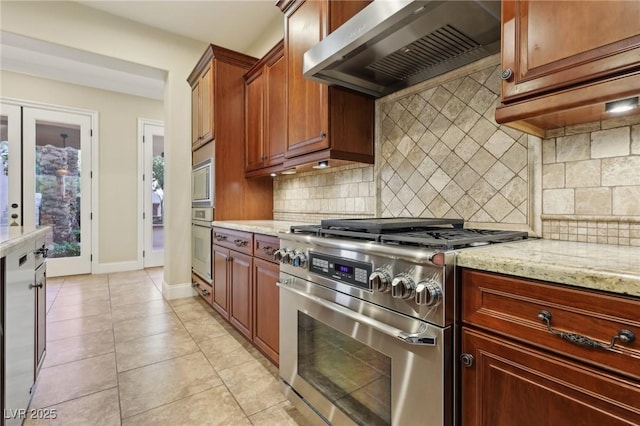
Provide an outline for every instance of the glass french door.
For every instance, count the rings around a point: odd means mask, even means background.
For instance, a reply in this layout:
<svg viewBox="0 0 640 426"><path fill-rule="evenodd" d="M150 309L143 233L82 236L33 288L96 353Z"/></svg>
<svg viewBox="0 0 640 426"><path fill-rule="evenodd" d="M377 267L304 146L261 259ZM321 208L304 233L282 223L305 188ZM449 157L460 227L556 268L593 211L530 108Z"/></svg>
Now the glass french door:
<svg viewBox="0 0 640 426"><path fill-rule="evenodd" d="M49 276L58 276L91 273L91 118L89 114L75 113L29 107L22 107L23 156L22 161L23 226L51 226L53 230L47 242L49 253L47 272Z"/></svg>
<svg viewBox="0 0 640 426"><path fill-rule="evenodd" d="M0 103L0 226L22 226L22 220L21 165L22 158L21 153L21 110L19 106L4 103Z"/></svg>
<svg viewBox="0 0 640 426"><path fill-rule="evenodd" d="M164 185L164 127L162 123L153 121L142 120L143 146L144 171L143 188L143 207L144 211L143 218L144 249L143 264L144 268L164 265L164 228L165 224L164 215L165 198Z"/></svg>

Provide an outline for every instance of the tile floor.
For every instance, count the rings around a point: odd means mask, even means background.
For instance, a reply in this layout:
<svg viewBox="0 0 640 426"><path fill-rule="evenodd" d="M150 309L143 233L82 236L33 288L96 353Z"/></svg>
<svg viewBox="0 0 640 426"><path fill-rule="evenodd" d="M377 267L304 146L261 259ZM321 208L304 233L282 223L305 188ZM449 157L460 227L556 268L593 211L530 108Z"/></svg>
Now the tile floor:
<svg viewBox="0 0 640 426"><path fill-rule="evenodd" d="M163 273L162 267L123 273L50 278L47 283L47 353L31 403L31 409L56 408L56 420L28 420L24 424L103 425L293 425L305 424L298 411L285 399L277 379L277 369L198 297L165 301L160 291Z"/></svg>

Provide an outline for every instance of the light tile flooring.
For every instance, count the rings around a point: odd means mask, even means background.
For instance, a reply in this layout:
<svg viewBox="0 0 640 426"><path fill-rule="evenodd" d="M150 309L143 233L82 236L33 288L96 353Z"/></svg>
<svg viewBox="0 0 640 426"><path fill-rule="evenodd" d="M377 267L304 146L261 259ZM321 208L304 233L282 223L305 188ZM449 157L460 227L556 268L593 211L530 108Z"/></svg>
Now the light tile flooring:
<svg viewBox="0 0 640 426"><path fill-rule="evenodd" d="M47 353L31 403L31 409L56 408L56 420L27 420L24 424L103 425L288 425L305 424L298 411L285 399L277 379L277 369L198 297L165 301L160 291L163 273L162 267L140 271L100 275L89 275L47 279Z"/></svg>

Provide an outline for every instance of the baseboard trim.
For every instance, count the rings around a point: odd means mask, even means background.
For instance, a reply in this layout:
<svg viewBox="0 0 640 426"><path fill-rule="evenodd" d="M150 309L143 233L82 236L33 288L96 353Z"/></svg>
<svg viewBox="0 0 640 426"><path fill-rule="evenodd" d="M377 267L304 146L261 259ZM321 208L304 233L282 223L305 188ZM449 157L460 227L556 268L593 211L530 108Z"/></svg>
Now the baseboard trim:
<svg viewBox="0 0 640 426"><path fill-rule="evenodd" d="M130 262L123 262L103 263L99 263L93 266L92 274L100 274L122 272L138 270L142 269L140 263L136 261Z"/></svg>
<svg viewBox="0 0 640 426"><path fill-rule="evenodd" d="M165 299L169 300L196 296L197 292L193 288L191 283L184 283L172 285L168 285L165 281L163 281L162 288L162 292Z"/></svg>

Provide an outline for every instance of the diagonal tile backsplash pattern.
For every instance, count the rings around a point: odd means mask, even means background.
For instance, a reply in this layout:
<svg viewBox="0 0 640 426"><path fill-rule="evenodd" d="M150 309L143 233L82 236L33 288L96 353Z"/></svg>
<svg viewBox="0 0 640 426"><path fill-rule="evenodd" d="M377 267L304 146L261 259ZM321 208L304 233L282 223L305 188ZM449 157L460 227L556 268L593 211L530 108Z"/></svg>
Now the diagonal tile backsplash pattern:
<svg viewBox="0 0 640 426"><path fill-rule="evenodd" d="M376 104L376 166L357 165L276 178L274 184L274 219L316 222L320 219L333 216L343 217L408 216L461 218L476 224L508 224L520 229L531 229L530 172L532 161L529 147L530 135L496 124L494 116L500 88L498 56L490 60L476 63L378 100Z"/></svg>
<svg viewBox="0 0 640 426"><path fill-rule="evenodd" d="M376 158L380 181L379 203L382 216L454 217L480 223L506 223L526 226L529 222L529 169L528 136L522 132L499 125L493 120L499 91L499 66L492 65L457 78L448 80L397 99L393 99L379 104L379 140Z"/></svg>

